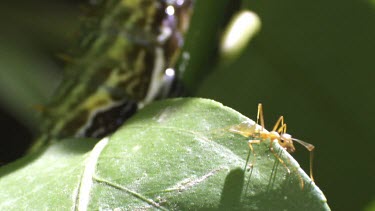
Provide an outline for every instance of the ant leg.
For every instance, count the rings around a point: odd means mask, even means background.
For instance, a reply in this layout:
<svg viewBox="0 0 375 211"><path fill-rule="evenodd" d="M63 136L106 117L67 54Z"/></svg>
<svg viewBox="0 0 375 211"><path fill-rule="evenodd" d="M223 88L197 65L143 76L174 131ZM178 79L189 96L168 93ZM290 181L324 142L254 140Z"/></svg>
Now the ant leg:
<svg viewBox="0 0 375 211"><path fill-rule="evenodd" d="M254 162L250 164L250 167L254 166L256 159L256 155L254 150L252 144L260 144L261 140L249 140L248 143L251 153L254 155ZM246 162L245 169L248 164L248 162L250 154L249 155Z"/></svg>
<svg viewBox="0 0 375 211"><path fill-rule="evenodd" d="M287 124L282 124L281 126L277 131L279 134L286 133L287 128Z"/></svg>
<svg viewBox="0 0 375 211"><path fill-rule="evenodd" d="M274 150L272 146L273 141L271 139L271 145L270 150L279 161L287 170L290 175L290 170L289 169L286 165L284 161L279 157L281 156L278 156L278 155Z"/></svg>
<svg viewBox="0 0 375 211"><path fill-rule="evenodd" d="M260 119L260 123L262 127L262 131L265 127L264 120L262 105L260 102L258 105L257 120L257 124L259 123L259 119Z"/></svg>
<svg viewBox="0 0 375 211"><path fill-rule="evenodd" d="M288 174L292 173L291 172L290 170L286 165L286 164L281 158L274 150L273 148L274 147L270 147L270 150L273 154L278 160L287 170ZM301 189L305 188L304 187L304 183L301 175L298 174L298 171L296 172L299 178ZM271 146L272 146L272 141L271 142Z"/></svg>
<svg viewBox="0 0 375 211"><path fill-rule="evenodd" d="M284 123L284 117L282 116L280 116L275 125L272 131L276 131L278 128L281 122L281 127L283 127Z"/></svg>

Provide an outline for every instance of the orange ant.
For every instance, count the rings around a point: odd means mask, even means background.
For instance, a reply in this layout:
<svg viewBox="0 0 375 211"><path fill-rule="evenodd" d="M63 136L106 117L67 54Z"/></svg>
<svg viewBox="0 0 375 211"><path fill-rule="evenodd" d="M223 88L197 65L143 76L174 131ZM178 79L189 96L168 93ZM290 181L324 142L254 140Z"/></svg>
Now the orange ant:
<svg viewBox="0 0 375 211"><path fill-rule="evenodd" d="M260 102L258 105L257 120L256 125L246 121L234 126L230 127L229 131L239 134L245 137L252 137L253 139L249 140L248 144L252 153L255 155L254 150L252 144L258 144L266 139L270 139L270 150L274 155L287 170L289 174L290 172L289 168L285 164L283 160L277 155L273 148L272 144L274 140L277 140L280 146L284 148L286 151L291 153L295 151L295 148L293 144L293 140L305 147L310 153L310 178L314 182L312 170L313 160L313 151L315 147L311 144L305 142L294 138L289 134L286 133L287 126L284 122L284 117L280 115L280 117L273 128L271 132L265 130L263 114L262 104ZM260 118L261 129L259 129L258 123ZM301 180L302 188L304 183Z"/></svg>

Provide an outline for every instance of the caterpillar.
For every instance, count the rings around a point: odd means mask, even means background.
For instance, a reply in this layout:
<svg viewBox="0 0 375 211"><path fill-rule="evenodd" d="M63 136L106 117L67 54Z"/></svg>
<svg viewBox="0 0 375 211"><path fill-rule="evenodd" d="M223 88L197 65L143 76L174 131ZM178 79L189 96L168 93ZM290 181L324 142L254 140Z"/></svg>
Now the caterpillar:
<svg viewBox="0 0 375 211"><path fill-rule="evenodd" d="M180 55L184 40L184 35L188 28L193 6L193 0L147 0L127 1L113 0L98 3L102 8L99 17L90 23L93 30L81 41L81 55L68 66L66 75L53 98L43 113L45 119L39 144L48 140L70 137L88 137L101 138L115 131L120 125L140 108L153 100L170 96L173 91L172 87L176 80L174 68L177 60Z"/></svg>

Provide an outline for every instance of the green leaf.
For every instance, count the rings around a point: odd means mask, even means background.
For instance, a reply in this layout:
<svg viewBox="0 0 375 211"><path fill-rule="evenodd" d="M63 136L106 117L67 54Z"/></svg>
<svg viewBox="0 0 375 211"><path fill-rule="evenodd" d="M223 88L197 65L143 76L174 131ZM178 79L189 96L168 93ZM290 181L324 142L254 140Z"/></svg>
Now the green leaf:
<svg viewBox="0 0 375 211"><path fill-rule="evenodd" d="M235 111L212 100L185 98L157 102L146 107L109 138L105 138L98 143L90 153L86 153L92 142L85 140L65 140L48 148L43 154L28 165L2 177L0 181L1 210L10 210L50 208L60 208L86 210L108 209L135 210L157 209L176 210L213 210L217 209L228 210L252 210L256 209L265 210L329 210L325 197L319 189L299 167L296 161L275 142L273 147L285 163L287 168L280 164L277 158L269 149L269 139L253 146L257 157L250 156L251 169L246 166L246 160L249 150L246 138L229 132L228 128L245 120L255 123ZM6 166L7 170L17 167L17 163ZM304 187L299 184L303 179Z"/></svg>

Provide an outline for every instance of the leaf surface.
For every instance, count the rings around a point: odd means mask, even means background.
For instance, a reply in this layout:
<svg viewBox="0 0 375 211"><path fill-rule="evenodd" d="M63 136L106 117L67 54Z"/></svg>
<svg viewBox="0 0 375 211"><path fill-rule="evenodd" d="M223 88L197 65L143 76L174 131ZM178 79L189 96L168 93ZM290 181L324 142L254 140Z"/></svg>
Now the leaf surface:
<svg viewBox="0 0 375 211"><path fill-rule="evenodd" d="M228 128L246 120L251 124L255 123L237 112L212 100L189 98L161 101L147 106L110 137L100 141L91 152L87 152L93 142L85 140L67 140L49 147L44 154L37 158L28 165L4 176L0 180L1 210L53 208L66 208L82 210L112 209L119 208L123 210L189 210L213 210L217 209L246 210L266 209L275 210L329 210L325 197L319 189L299 167L297 162L274 142L274 148L287 166L282 165L270 150L268 140L264 140L258 145L254 145L255 159L252 154L248 163L254 167L250 168L245 164L249 149L246 138L229 132ZM12 169L14 163L5 168ZM302 180L305 187L300 188Z"/></svg>

